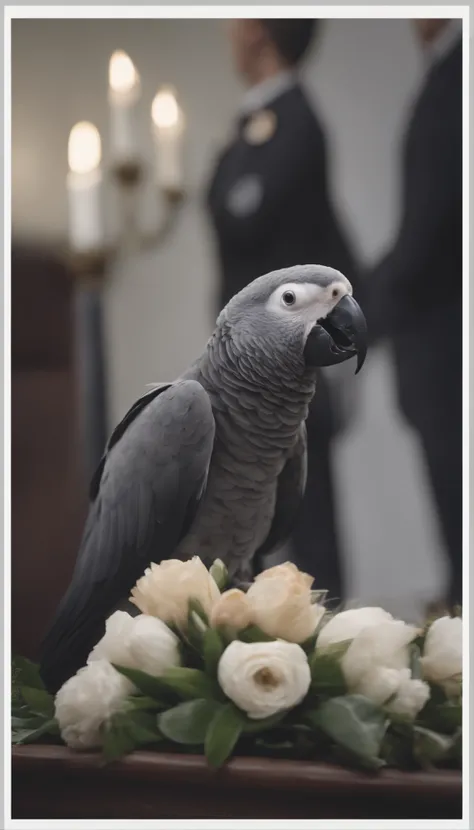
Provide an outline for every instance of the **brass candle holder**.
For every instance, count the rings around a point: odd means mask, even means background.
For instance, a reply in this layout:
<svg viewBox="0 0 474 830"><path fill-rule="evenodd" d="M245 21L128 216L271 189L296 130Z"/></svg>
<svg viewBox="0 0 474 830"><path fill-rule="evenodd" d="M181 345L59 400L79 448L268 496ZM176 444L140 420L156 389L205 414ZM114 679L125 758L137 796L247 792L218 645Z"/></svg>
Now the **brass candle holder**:
<svg viewBox="0 0 474 830"><path fill-rule="evenodd" d="M159 187L159 193L164 209L163 217L153 231L142 231L137 224L138 207L141 185L144 179L144 167L138 162L128 162L115 165L112 169L112 177L119 194L119 200L121 216L121 226L120 237L121 241L116 248L116 254L119 254L121 246L135 251L148 250L163 243L171 232L176 222L179 211L185 201L185 193L183 189L166 187Z"/></svg>

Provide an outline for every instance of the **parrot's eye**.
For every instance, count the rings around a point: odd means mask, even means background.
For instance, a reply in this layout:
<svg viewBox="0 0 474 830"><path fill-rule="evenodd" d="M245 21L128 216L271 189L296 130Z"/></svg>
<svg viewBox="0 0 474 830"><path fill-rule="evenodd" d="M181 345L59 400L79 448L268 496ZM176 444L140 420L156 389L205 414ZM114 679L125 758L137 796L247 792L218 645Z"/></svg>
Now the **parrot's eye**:
<svg viewBox="0 0 474 830"><path fill-rule="evenodd" d="M282 296L282 300L285 306L291 306L295 304L296 300L296 296L294 291L286 290L283 294Z"/></svg>

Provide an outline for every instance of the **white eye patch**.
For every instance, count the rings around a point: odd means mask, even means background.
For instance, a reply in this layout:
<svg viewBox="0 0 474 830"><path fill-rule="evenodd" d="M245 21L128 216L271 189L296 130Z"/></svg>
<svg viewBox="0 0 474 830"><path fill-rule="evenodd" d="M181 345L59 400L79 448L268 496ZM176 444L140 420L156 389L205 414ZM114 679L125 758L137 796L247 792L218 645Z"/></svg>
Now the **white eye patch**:
<svg viewBox="0 0 474 830"><path fill-rule="evenodd" d="M267 306L268 310L281 314L285 314L297 311L308 307L319 301L323 300L326 294L326 290L314 284L306 283L288 283L281 286L274 291L267 302Z"/></svg>
<svg viewBox="0 0 474 830"><path fill-rule="evenodd" d="M287 283L277 288L271 295L266 304L267 310L283 318L299 320L303 325L307 334L319 319L324 318L344 295L351 292L350 284L336 282L333 286L323 287L313 283Z"/></svg>

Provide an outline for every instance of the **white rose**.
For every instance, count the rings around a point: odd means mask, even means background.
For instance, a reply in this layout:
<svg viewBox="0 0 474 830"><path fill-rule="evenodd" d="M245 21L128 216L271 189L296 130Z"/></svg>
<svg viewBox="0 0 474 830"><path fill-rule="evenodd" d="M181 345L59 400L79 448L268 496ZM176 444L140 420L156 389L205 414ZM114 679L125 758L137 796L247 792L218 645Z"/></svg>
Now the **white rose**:
<svg viewBox="0 0 474 830"><path fill-rule="evenodd" d="M376 625L394 619L389 613L378 607L365 607L363 608L349 609L335 614L323 627L319 634L317 643L318 649L323 648L338 643L354 639L364 628Z"/></svg>
<svg viewBox="0 0 474 830"><path fill-rule="evenodd" d="M408 646L419 632L416 628L394 619L389 613L380 608L349 609L336 615L324 626L317 640L317 651L322 651L337 643L350 641L350 646L340 661L348 687L351 692L362 694L381 705L399 690L404 675L399 673L408 669L410 658Z"/></svg>
<svg viewBox="0 0 474 830"><path fill-rule="evenodd" d="M219 662L218 677L220 685L226 695L252 719L262 719L281 711L292 708L301 702L307 694L311 680L310 669L305 652L297 644L280 641L249 643L234 640L225 650Z"/></svg>
<svg viewBox="0 0 474 830"><path fill-rule="evenodd" d="M377 667L363 675L355 686L357 693L361 694L368 698L378 705L384 704L387 700L398 692L402 679L401 670L391 668Z"/></svg>
<svg viewBox="0 0 474 830"><path fill-rule="evenodd" d="M87 749L101 746L101 727L110 717L121 709L127 696L133 693L134 687L130 681L119 673L105 660L95 660L82 668L62 686L55 698L55 716L59 724L62 738L69 747L76 749Z"/></svg>
<svg viewBox="0 0 474 830"><path fill-rule="evenodd" d="M105 621L105 633L95 646L89 655L87 663L98 660L103 660L132 668L131 660L127 644L129 636L133 626L134 618L124 611L116 611Z"/></svg>
<svg viewBox="0 0 474 830"><path fill-rule="evenodd" d="M128 639L128 646L131 659L135 667L151 675L159 677L171 667L180 665L181 660L179 648L179 640L161 620L147 615L140 615L134 619L134 623Z"/></svg>
<svg viewBox="0 0 474 830"><path fill-rule="evenodd" d="M391 699L387 706L388 711L414 719L418 713L422 709L429 697L430 693L428 685L422 681L412 679L410 668L399 669L382 667L376 668L362 676L356 687L358 693L364 695L378 705L383 705Z"/></svg>
<svg viewBox="0 0 474 830"><path fill-rule="evenodd" d="M323 606L311 603L311 585L314 578L300 571L293 563L288 562L269 569L259 574L246 593L251 610L253 622L263 630L267 635L296 643L302 643L313 634L325 611Z"/></svg>
<svg viewBox="0 0 474 830"><path fill-rule="evenodd" d="M387 708L391 713L406 716L412 719L419 713L426 703L430 696L430 690L428 684L418 679L412 679L410 669L404 669L399 672L400 678L400 684L394 699L389 702Z"/></svg>
<svg viewBox="0 0 474 830"><path fill-rule="evenodd" d="M398 620L392 620L378 625L363 629L352 641L347 651L342 658L341 664L349 687L355 688L365 675L375 668L388 668L400 670L409 666L410 656L408 646L416 636L418 632L416 628Z"/></svg>
<svg viewBox="0 0 474 830"><path fill-rule="evenodd" d="M191 598L198 599L208 616L220 596L220 590L199 557L195 556L189 561L174 560L165 560L159 564L152 563L150 567L146 569L144 576L139 579L132 591L131 601L145 614L149 614L169 623L173 623L181 627L186 625L188 610L188 603Z"/></svg>
<svg viewBox="0 0 474 830"><path fill-rule="evenodd" d="M211 613L210 622L213 627L221 625L230 627L238 631L247 627L252 622L252 612L250 604L245 593L238 589L230 589L221 594Z"/></svg>
<svg viewBox="0 0 474 830"><path fill-rule="evenodd" d="M180 664L179 640L162 621L154 617L144 614L133 617L123 611L116 611L106 620L106 631L89 656L88 663L98 660L105 660L129 668L136 668L155 676L160 676L169 668Z"/></svg>
<svg viewBox="0 0 474 830"><path fill-rule="evenodd" d="M426 679L443 686L448 694L459 694L462 675L462 620L458 617L452 618L445 616L434 621L428 630L425 640L422 660L423 674Z"/></svg>

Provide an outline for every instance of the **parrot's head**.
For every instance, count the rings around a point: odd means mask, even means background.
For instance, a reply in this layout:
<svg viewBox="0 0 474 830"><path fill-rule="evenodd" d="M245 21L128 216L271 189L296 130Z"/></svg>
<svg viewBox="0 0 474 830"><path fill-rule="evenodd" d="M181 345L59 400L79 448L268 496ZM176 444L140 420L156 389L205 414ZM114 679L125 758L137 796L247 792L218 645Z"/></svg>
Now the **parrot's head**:
<svg viewBox="0 0 474 830"><path fill-rule="evenodd" d="M302 265L275 271L258 278L232 298L218 319L218 323L226 320L241 339L251 336L254 344L257 338L271 344L282 346L299 357L308 368L327 367L357 357L357 373L362 367L367 353L367 328L365 318L358 304L352 296L352 287L348 279L340 272L329 267L318 265Z"/></svg>

